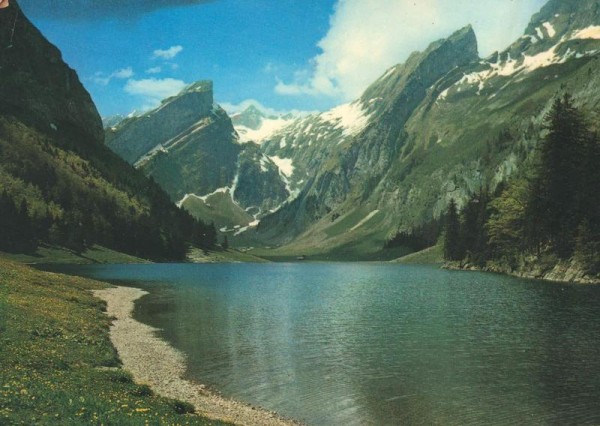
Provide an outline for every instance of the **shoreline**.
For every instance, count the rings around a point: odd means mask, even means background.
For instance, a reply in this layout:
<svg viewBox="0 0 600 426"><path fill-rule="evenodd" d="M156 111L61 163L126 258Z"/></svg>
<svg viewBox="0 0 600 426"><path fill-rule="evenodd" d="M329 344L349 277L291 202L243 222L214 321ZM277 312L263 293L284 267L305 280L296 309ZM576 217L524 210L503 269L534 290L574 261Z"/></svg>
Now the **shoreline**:
<svg viewBox="0 0 600 426"><path fill-rule="evenodd" d="M216 420L230 422L237 425L278 426L300 425L302 423L292 420L284 419L274 412L222 397L208 390L204 385L198 384L184 378L186 367L185 355L156 335L157 329L137 321L132 317L135 301L149 293L140 289L125 287L124 286L92 291L94 295L107 303L107 315L114 319L110 329L110 338L118 353L123 365L123 369L131 373L136 383L148 385L158 395L187 402L194 406L197 414Z"/></svg>
<svg viewBox="0 0 600 426"><path fill-rule="evenodd" d="M579 285L600 285L600 277L591 277L582 273L580 269L568 262L559 262L551 268L546 270L542 270L538 267L515 269L510 268L504 265L494 264L481 267L471 264L462 264L458 262L447 262L442 265L442 269L460 271L473 271L491 273L525 279L529 279L541 281L549 283Z"/></svg>

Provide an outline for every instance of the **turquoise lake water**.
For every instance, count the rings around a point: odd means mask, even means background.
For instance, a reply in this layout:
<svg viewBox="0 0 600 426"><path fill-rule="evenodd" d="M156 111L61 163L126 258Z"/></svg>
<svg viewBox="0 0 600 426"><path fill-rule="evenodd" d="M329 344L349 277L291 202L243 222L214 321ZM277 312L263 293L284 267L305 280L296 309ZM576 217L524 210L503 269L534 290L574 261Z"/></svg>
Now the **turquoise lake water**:
<svg viewBox="0 0 600 426"><path fill-rule="evenodd" d="M161 335L188 356L188 377L220 391L224 395L273 410L311 425L486 424L600 424L600 287L553 284L482 273L444 271L434 267L378 264L262 264L78 266L62 268L67 272L143 288L150 292L136 305L135 318L162 329Z"/></svg>

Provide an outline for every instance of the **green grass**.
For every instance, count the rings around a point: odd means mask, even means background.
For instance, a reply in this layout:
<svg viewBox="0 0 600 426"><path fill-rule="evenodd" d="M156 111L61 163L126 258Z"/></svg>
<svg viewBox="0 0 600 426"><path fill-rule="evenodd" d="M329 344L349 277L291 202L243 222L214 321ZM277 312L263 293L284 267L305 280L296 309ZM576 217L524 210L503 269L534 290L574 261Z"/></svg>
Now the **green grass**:
<svg viewBox="0 0 600 426"><path fill-rule="evenodd" d="M402 247L378 251L370 250L361 250L359 246L348 244L347 246L337 247L330 251L320 251L313 249L302 250L294 248L273 249L257 248L250 251L249 254L274 262L293 262L300 261L299 257L304 257L301 261L316 261L320 262L324 261L343 262L384 262L396 259L406 254L409 249Z"/></svg>
<svg viewBox="0 0 600 426"><path fill-rule="evenodd" d="M188 211L194 217L208 223L214 222L215 226L219 228L225 227L232 228L237 225L241 226L245 226L254 221L254 218L233 202L229 194L220 193L209 196L206 202L194 197L188 198L183 204L184 209Z"/></svg>
<svg viewBox="0 0 600 426"><path fill-rule="evenodd" d="M444 264L443 253L443 247L441 243L437 245L415 253L413 253L395 260L396 263L409 264Z"/></svg>
<svg viewBox="0 0 600 426"><path fill-rule="evenodd" d="M46 245L42 245L32 254L13 254L0 252L0 257L21 263L32 264L52 264L56 263L67 264L92 264L96 263L107 264L142 263L149 263L149 261L133 256L112 250L101 246L95 245L81 253L77 253L71 250L62 247Z"/></svg>
<svg viewBox="0 0 600 426"><path fill-rule="evenodd" d="M224 423L212 421L190 414L192 407L188 404L156 396L147 386L135 384L129 374L118 368L120 363L115 350L109 339L110 319L104 314L105 304L92 296L90 290L104 288L105 284L85 279L37 271L26 266L0 258L0 425L157 425L170 424L219 425Z"/></svg>
<svg viewBox="0 0 600 426"><path fill-rule="evenodd" d="M229 249L224 251L212 251L206 252L200 249L192 249L188 254L188 258L191 262L198 263L236 263L240 262L251 263L267 263L268 260L249 253L247 253L233 249Z"/></svg>

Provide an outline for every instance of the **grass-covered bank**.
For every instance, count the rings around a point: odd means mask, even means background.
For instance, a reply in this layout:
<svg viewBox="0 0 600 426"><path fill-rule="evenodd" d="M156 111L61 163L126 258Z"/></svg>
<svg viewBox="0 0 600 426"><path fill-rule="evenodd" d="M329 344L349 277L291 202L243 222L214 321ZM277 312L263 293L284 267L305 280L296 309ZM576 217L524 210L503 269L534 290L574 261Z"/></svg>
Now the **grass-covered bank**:
<svg viewBox="0 0 600 426"><path fill-rule="evenodd" d="M408 264L444 264L443 253L443 248L441 244L436 245L425 249L402 257L393 261L393 263Z"/></svg>
<svg viewBox="0 0 600 426"><path fill-rule="evenodd" d="M234 249L220 250L212 250L208 251L196 248L192 248L188 253L187 260L192 263L265 263L269 262L267 259Z"/></svg>
<svg viewBox="0 0 600 426"><path fill-rule="evenodd" d="M104 288L106 284L80 278L37 271L24 265L0 258L0 425L66 424L131 425L156 424L223 424L186 413L192 408L188 405L156 396L147 386L133 383L130 375L119 368L120 362L116 352L109 339L110 320L104 313L105 303L93 297L90 290Z"/></svg>
<svg viewBox="0 0 600 426"><path fill-rule="evenodd" d="M150 263L150 261L113 250L101 246L95 245L79 252L62 247L44 244L42 244L32 253L10 253L0 252L0 257L21 263L30 264L110 264Z"/></svg>

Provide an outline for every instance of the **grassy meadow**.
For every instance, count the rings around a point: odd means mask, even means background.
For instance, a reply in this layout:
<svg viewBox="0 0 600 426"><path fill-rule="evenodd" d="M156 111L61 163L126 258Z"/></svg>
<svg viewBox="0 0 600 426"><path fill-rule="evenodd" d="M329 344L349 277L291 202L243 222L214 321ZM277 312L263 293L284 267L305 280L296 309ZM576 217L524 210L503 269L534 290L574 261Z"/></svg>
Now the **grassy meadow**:
<svg viewBox="0 0 600 426"><path fill-rule="evenodd" d="M188 404L156 396L148 386L134 383L130 375L121 369L118 356L109 339L110 319L104 313L106 304L92 296L91 290L105 287L107 284L85 279L38 271L0 256L0 425L90 425L220 425L224 423L208 420L193 414L193 407Z"/></svg>

